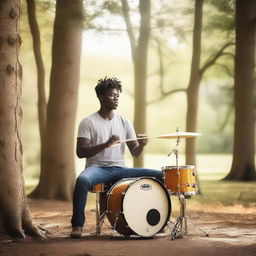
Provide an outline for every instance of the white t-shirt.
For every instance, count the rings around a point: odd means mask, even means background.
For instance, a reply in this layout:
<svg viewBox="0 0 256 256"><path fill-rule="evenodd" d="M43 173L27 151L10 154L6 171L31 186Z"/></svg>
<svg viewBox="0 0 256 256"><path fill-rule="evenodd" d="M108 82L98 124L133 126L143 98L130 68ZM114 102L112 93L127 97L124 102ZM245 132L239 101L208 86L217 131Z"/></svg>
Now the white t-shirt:
<svg viewBox="0 0 256 256"><path fill-rule="evenodd" d="M78 131L78 138L86 138L90 140L90 146L101 144L107 142L112 135L116 135L120 137L120 141L121 140L136 138L136 134L132 125L129 121L120 116L116 112L111 120L104 120L97 111L89 116L83 119L80 123ZM109 147L98 153L92 157L86 158L86 167L94 165L103 166L124 166L125 164L124 156L125 148L125 143L120 143L120 144Z"/></svg>

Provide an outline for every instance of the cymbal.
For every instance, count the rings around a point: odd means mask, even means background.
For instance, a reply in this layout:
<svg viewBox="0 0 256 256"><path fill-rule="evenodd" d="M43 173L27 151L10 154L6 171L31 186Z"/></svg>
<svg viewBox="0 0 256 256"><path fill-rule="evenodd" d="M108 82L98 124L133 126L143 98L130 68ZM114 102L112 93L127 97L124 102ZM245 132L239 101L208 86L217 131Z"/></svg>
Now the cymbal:
<svg viewBox="0 0 256 256"><path fill-rule="evenodd" d="M175 133L165 134L157 136L156 137L156 138L165 139L172 139L191 138L203 135L201 133L189 132L177 132Z"/></svg>

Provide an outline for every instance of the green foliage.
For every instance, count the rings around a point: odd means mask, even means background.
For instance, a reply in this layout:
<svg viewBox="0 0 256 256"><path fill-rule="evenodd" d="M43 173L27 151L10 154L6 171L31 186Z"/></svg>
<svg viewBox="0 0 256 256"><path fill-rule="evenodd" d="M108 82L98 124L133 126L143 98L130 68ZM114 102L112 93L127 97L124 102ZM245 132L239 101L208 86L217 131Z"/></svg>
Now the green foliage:
<svg viewBox="0 0 256 256"><path fill-rule="evenodd" d="M230 14L234 13L235 7L235 1L233 0L205 0L206 3L210 4L215 7L218 11L226 14Z"/></svg>
<svg viewBox="0 0 256 256"><path fill-rule="evenodd" d="M218 30L224 32L228 34L232 34L234 33L235 23L235 5L234 0L208 0L210 1L206 1L206 2L212 13L212 15L207 15L207 22L205 27L206 31Z"/></svg>
<svg viewBox="0 0 256 256"><path fill-rule="evenodd" d="M202 192L202 196L196 196L195 200L201 203L215 203L217 202L225 206L232 205L240 204L246 207L256 206L256 182L234 182L220 181L213 180L209 181L200 181Z"/></svg>
<svg viewBox="0 0 256 256"><path fill-rule="evenodd" d="M112 30L118 29L120 29L115 27L115 22L113 22L113 17L121 16L122 15L122 11L120 1L104 0L100 0L102 1L89 1L85 3L85 18L84 22L86 30L87 29L91 29L98 32L100 31L103 32L108 32Z"/></svg>
<svg viewBox="0 0 256 256"><path fill-rule="evenodd" d="M104 1L103 6L102 5L103 9L105 9L109 11L109 12L113 14L117 14L120 15L122 11L120 4L121 3L111 0L107 0L109 1Z"/></svg>
<svg viewBox="0 0 256 256"><path fill-rule="evenodd" d="M234 25L235 25L234 22L235 21L233 17L232 19L228 16L218 14L217 16L217 14L213 16L210 21L206 28L210 30L211 28L218 29L223 31L227 31L228 32L233 33Z"/></svg>

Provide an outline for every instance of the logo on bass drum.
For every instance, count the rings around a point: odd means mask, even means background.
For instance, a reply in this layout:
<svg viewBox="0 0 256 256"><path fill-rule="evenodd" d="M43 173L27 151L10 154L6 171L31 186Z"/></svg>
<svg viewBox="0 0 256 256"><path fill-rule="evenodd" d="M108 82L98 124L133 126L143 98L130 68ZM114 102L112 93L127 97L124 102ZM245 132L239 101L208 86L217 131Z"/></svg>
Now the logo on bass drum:
<svg viewBox="0 0 256 256"><path fill-rule="evenodd" d="M140 187L141 190L147 191L152 189L152 185L150 184L142 184Z"/></svg>

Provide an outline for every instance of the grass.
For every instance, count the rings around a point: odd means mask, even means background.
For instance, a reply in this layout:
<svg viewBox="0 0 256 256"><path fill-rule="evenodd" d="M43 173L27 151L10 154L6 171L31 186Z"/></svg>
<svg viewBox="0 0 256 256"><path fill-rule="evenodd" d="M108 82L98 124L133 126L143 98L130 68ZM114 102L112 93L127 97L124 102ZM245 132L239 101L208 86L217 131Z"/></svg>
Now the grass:
<svg viewBox="0 0 256 256"><path fill-rule="evenodd" d="M256 207L256 182L236 182L224 181L222 180L230 170L232 159L232 155L198 155L198 164L197 169L200 185L201 195L192 196L190 200L187 200L189 205L193 208L198 204L203 205L209 204L226 206L241 205L244 207ZM145 168L161 169L161 167L166 166L175 165L176 159L161 155L157 155L147 154L145 157ZM35 163L30 163L30 165L24 167L25 172L24 172L26 187L26 192L29 193L37 184L39 175L38 172L38 168ZM95 195L90 193L88 200L89 207L93 207L95 203ZM78 174L83 168L84 164L84 160L77 160L76 166ZM184 155L180 155L179 164L184 166ZM127 156L127 166L132 166L132 159Z"/></svg>
<svg viewBox="0 0 256 256"><path fill-rule="evenodd" d="M201 203L211 203L218 202L223 205L227 206L230 205L241 204L244 206L248 207L252 206L256 206L256 182L238 182L218 181L212 180L210 181L203 181L200 183L201 187L202 195L196 197L196 200Z"/></svg>

